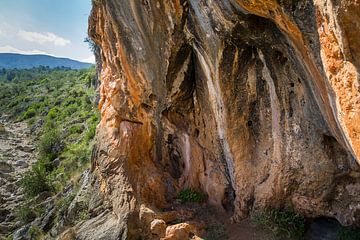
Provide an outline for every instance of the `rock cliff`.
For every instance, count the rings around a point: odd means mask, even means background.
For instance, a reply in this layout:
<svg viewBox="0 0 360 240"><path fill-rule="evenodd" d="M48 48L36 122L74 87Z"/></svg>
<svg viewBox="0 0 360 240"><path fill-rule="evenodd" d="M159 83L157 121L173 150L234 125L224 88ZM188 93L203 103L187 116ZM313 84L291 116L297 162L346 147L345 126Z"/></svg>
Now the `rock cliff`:
<svg viewBox="0 0 360 240"><path fill-rule="evenodd" d="M160 237L163 233L150 234L153 219L157 218L167 222L164 209L169 209L181 190L189 187L206 194L208 204L224 212L235 222L247 217L251 212L269 207L279 208L290 205L298 212L307 217L325 216L335 218L343 225L360 224L360 87L359 83L360 61L360 2L347 0L304 0L300 1L262 0L166 0L162 1L98 0L94 2L89 22L89 35L99 48L98 57L101 78L99 107L102 118L97 130L97 143L93 151L92 170L95 176L93 183L94 192L90 207L95 213L102 211L89 236L98 232L110 232L114 239L120 236L124 239ZM172 229L168 227L166 233L171 235Z"/></svg>

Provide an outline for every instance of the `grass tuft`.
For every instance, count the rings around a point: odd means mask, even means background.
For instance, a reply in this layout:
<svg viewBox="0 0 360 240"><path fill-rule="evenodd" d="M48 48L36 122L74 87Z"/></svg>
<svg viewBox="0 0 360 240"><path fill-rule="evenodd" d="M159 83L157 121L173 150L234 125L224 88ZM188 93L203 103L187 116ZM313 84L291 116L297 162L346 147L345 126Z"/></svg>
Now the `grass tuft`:
<svg viewBox="0 0 360 240"><path fill-rule="evenodd" d="M204 201L205 199L205 198L204 194L198 192L192 189L188 188L183 190L179 193L178 200L179 198L182 203L190 202L194 202L199 203Z"/></svg>
<svg viewBox="0 0 360 240"><path fill-rule="evenodd" d="M269 209L262 212L255 213L252 217L253 223L260 226L264 228L272 233L274 237L287 237L293 239L303 239L305 234L305 220L303 217L291 210L277 209Z"/></svg>

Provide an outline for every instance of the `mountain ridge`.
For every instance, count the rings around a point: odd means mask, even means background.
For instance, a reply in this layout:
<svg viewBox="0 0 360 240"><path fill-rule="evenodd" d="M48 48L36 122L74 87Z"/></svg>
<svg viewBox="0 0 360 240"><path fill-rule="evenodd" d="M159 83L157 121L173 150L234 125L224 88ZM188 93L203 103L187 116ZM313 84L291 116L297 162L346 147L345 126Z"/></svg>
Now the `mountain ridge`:
<svg viewBox="0 0 360 240"><path fill-rule="evenodd" d="M88 68L94 64L79 61L68 58L60 57L56 57L48 55L42 54L37 54L29 55L14 53L0 53L0 68L13 69L11 68L23 69L27 69L35 67L43 66L47 66L51 68L62 67L68 67L72 69L79 69Z"/></svg>

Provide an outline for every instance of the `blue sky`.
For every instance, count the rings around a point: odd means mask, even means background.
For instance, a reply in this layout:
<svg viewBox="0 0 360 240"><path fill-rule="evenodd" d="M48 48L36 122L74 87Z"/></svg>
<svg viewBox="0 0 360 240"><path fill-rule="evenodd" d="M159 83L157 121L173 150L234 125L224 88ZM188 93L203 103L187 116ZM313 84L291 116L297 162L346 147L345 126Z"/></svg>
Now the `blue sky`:
<svg viewBox="0 0 360 240"><path fill-rule="evenodd" d="M91 7L91 0L0 0L0 52L14 52L26 54L47 54L55 56L66 57L82 61L93 62L94 58L86 43L83 42L87 34L87 22Z"/></svg>

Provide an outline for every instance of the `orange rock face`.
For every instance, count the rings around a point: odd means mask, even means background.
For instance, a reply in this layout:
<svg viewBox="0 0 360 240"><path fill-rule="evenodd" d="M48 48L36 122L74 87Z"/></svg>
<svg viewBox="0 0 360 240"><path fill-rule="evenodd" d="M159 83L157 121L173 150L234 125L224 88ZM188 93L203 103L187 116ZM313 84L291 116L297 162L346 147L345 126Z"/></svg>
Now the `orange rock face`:
<svg viewBox="0 0 360 240"><path fill-rule="evenodd" d="M170 208L182 188L192 188L205 194L209 204L229 214L235 222L247 216L253 211L264 208L292 206L307 217L325 216L334 217L345 225L360 223L360 196L356 189L360 188L360 87L359 83L360 51L360 3L356 1L277 1L231 0L211 1L201 0L129 1L95 0L89 23L89 34L100 50L98 61L101 67L100 108L102 116L97 132L97 143L94 150L92 168L96 178L94 185L99 191L103 204L118 218L118 224L125 230L120 233L124 238L131 236L151 236L151 221L159 216L153 212L144 224L140 204L156 209ZM168 225L165 233L184 231Z"/></svg>

